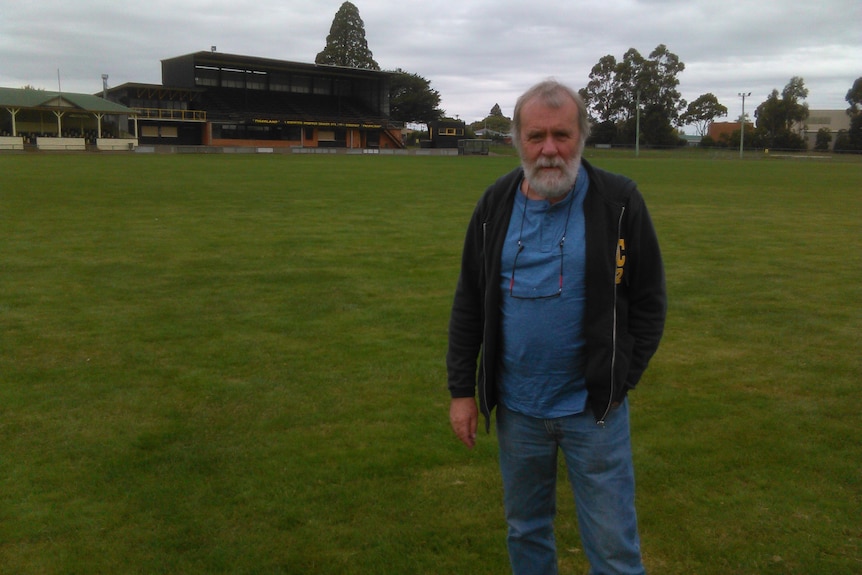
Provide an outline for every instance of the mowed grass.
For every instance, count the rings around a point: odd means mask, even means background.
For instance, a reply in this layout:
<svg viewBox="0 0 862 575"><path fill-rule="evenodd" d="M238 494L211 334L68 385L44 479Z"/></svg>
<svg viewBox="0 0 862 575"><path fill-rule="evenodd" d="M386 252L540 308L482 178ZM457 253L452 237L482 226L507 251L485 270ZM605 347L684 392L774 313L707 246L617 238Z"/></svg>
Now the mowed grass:
<svg viewBox="0 0 862 575"><path fill-rule="evenodd" d="M490 182L516 164L516 158L233 155L26 155L0 156L0 573L496 574L508 572L495 439L483 434L473 452L460 447L448 428L444 362L447 320L466 223L478 196ZM659 232L667 268L670 308L666 337L640 387L631 397L640 518L645 562L654 574L853 574L862 572L862 446L859 410L860 378L862 163L851 161L736 160L587 152L595 164L637 179ZM562 573L586 573L569 492L561 485L558 536Z"/></svg>

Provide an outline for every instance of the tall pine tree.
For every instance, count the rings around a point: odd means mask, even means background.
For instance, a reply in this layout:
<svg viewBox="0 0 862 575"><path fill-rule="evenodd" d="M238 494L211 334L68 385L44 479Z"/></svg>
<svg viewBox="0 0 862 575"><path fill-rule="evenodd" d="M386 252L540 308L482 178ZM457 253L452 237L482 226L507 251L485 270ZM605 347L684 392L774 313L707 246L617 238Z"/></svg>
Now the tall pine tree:
<svg viewBox="0 0 862 575"><path fill-rule="evenodd" d="M378 63L374 60L365 37L364 23L359 14L358 7L346 0L341 6L335 16L332 23L325 48L315 57L315 63L373 70L380 70Z"/></svg>

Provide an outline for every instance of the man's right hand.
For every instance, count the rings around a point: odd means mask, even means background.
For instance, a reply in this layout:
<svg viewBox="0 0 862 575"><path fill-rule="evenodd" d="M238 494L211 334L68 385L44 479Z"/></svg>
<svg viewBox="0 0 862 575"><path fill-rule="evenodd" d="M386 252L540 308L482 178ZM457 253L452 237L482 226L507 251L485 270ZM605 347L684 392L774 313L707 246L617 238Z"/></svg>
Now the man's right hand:
<svg viewBox="0 0 862 575"><path fill-rule="evenodd" d="M459 440L469 448L473 448L475 444L478 422L478 410L475 399L471 397L465 398L452 398L450 405L450 423L452 428Z"/></svg>

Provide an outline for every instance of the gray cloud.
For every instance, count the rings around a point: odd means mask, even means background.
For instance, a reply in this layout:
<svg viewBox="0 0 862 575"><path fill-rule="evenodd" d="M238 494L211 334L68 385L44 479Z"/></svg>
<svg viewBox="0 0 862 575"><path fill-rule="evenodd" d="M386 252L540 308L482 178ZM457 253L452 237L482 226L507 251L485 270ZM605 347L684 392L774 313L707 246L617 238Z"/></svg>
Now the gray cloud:
<svg viewBox="0 0 862 575"><path fill-rule="evenodd" d="M353 0L364 22L369 46L382 69L400 68L424 76L441 93L443 109L468 121L483 118L497 102L509 116L518 94L535 81L552 76L579 88L586 84L591 67L606 53L619 58L632 46L645 56L662 43L687 65L680 77L683 96L688 100L712 91L734 116L740 113L739 91L749 92L752 109L775 89L781 90L792 76L802 76L810 91L808 102L812 108L845 108L844 95L862 71L858 54L862 53L862 4L855 0L826 0L794 4L783 0L607 0L597 3L545 0L501 2L497 0ZM109 73L111 86L127 82L160 83L162 59L217 46L223 52L310 63L325 44L331 21L343 0L187 1L180 5L163 0L140 3L112 0L46 1L6 3L0 16L0 86L16 87L28 84L48 89L56 88L59 69L63 90L95 93L101 89L101 74Z"/></svg>

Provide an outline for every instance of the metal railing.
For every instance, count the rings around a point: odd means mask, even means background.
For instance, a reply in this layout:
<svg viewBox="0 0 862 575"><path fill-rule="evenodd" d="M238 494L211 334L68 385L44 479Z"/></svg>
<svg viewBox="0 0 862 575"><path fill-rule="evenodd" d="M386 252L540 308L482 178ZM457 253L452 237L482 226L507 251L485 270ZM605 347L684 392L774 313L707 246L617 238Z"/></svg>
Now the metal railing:
<svg viewBox="0 0 862 575"><path fill-rule="evenodd" d="M206 111L200 110L187 110L173 109L151 108L135 108L139 119L153 119L183 121L197 121L202 122L206 121Z"/></svg>

